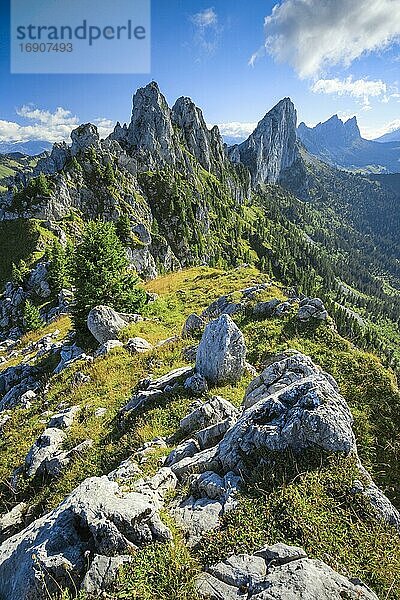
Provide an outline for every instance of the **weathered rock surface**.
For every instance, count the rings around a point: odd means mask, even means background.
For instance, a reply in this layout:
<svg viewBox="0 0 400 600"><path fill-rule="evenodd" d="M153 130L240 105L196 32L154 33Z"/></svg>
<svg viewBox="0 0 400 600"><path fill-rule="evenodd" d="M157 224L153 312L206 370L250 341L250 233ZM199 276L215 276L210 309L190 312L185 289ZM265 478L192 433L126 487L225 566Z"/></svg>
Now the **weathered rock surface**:
<svg viewBox="0 0 400 600"><path fill-rule="evenodd" d="M69 450L63 451L63 445L66 439L66 435L64 431L55 427L49 427L39 436L30 449L25 460L25 469L28 477L34 477L35 475L44 474L53 477L58 476L62 470L66 468L74 456L84 451L92 445L92 440L86 440Z"/></svg>
<svg viewBox="0 0 400 600"><path fill-rule="evenodd" d="M80 454L84 452L92 446L93 441L89 439L82 442L68 451L59 452L53 456L46 459L44 465L44 469L48 476L52 477L56 477L60 475L63 470L69 465L71 461L75 456Z"/></svg>
<svg viewBox="0 0 400 600"><path fill-rule="evenodd" d="M85 576L80 589L85 593L85 598L90 598L97 599L102 592L110 591L115 583L121 568L126 564L132 561L132 557L128 556L113 556L96 555L93 560Z"/></svg>
<svg viewBox="0 0 400 600"><path fill-rule="evenodd" d="M304 298L300 303L298 312L297 317L300 321L305 322L311 319L319 320L323 321L328 318L328 314L322 301L318 298Z"/></svg>
<svg viewBox="0 0 400 600"><path fill-rule="evenodd" d="M179 503L173 510L173 515L186 533L187 541L190 546L195 545L207 531L217 528L220 524L220 520L226 512L235 508L236 504L235 500L240 484L240 478L233 473L229 472L223 477L212 471L207 471L199 475L195 475L189 478L191 495Z"/></svg>
<svg viewBox="0 0 400 600"><path fill-rule="evenodd" d="M281 301L275 298L265 302L259 302L252 308L252 313L255 318L262 319L273 316L275 313L278 307L281 303Z"/></svg>
<svg viewBox="0 0 400 600"><path fill-rule="evenodd" d="M238 416L239 412L230 402L219 396L214 396L203 403L198 402L193 411L183 418L180 422L180 430L186 435L191 434L198 431L229 419L236 420Z"/></svg>
<svg viewBox="0 0 400 600"><path fill-rule="evenodd" d="M252 302L256 299L258 295L267 290L271 283L263 283L265 284L260 284L240 290L234 294L229 294L222 296L210 304L203 312L200 318L206 321L217 318L223 314L231 315L246 311L249 307L253 311Z"/></svg>
<svg viewBox="0 0 400 600"><path fill-rule="evenodd" d="M28 477L33 477L38 474L46 472L46 463L60 452L66 436L64 432L60 429L52 427L53 428L48 428L39 436L30 449L25 460L25 466Z"/></svg>
<svg viewBox="0 0 400 600"><path fill-rule="evenodd" d="M360 581L348 579L336 572L320 560L308 559L302 549L281 544L276 544L251 555L243 554L230 556L227 560L209 568L207 572L200 575L197 582L197 591L200 597L209 600L235 600L240 599L271 600L340 600L347 598L354 600L378 600L377 596Z"/></svg>
<svg viewBox="0 0 400 600"><path fill-rule="evenodd" d="M48 600L49 594L55 596L61 587L73 590L79 588L87 568L87 561L92 552L98 555L113 556L128 554L133 549L155 540L166 541L172 538L167 526L163 525L153 504L144 496L136 492L124 493L115 482L110 481L107 477L85 479L55 510L35 521L21 532L6 540L0 547L0 597L16 600Z"/></svg>
<svg viewBox="0 0 400 600"><path fill-rule="evenodd" d="M71 426L76 416L80 410L80 406L74 406L64 409L57 413L52 416L49 421L48 426L50 428L66 429Z"/></svg>
<svg viewBox="0 0 400 600"><path fill-rule="evenodd" d="M51 294L50 286L47 280L48 273L47 272L47 263L43 262L39 262L34 269L30 273L26 285L27 290L30 294L33 292L41 298L48 298Z"/></svg>
<svg viewBox="0 0 400 600"><path fill-rule="evenodd" d="M182 332L182 337L189 337L194 334L203 331L207 322L201 317L194 313L191 313L187 318L183 327Z"/></svg>
<svg viewBox="0 0 400 600"><path fill-rule="evenodd" d="M133 490L148 498L157 509L161 509L164 503L164 499L166 494L171 491L174 490L177 484L177 478L171 469L167 467L161 467L153 477L140 479L135 482L133 486Z"/></svg>
<svg viewBox="0 0 400 600"><path fill-rule="evenodd" d="M108 341L117 339L120 331L129 323L121 317L119 313L107 306L100 305L90 310L87 320L88 329L96 340L101 344L103 344Z"/></svg>
<svg viewBox="0 0 400 600"><path fill-rule="evenodd" d="M296 111L292 102L289 98L285 98L265 115L249 138L239 145L229 148L228 154L231 161L244 164L250 171L253 185L264 183L276 183L280 181L285 171L291 167L299 157L297 145L296 126L297 118Z"/></svg>
<svg viewBox="0 0 400 600"><path fill-rule="evenodd" d="M194 371L192 367L182 367L172 371L161 377L154 380L148 379L140 382L132 398L120 411L120 415L123 415L130 412L130 411L137 410L147 404L159 398L164 394L168 394L174 391L178 387L182 385L187 378L193 375Z"/></svg>
<svg viewBox="0 0 400 600"><path fill-rule="evenodd" d="M105 356L111 351L116 348L123 347L123 343L118 340L108 340L108 341L104 343L99 346L95 353L95 357L98 357Z"/></svg>
<svg viewBox="0 0 400 600"><path fill-rule="evenodd" d="M208 391L208 386L207 381L200 373L196 373L188 378L186 380L184 384L184 388L196 396L200 396Z"/></svg>
<svg viewBox="0 0 400 600"><path fill-rule="evenodd" d="M197 351L196 362L196 371L205 377L210 384L221 384L237 382L243 374L245 367L246 348L243 335L229 316L224 314L217 319L209 323L205 330Z"/></svg>
<svg viewBox="0 0 400 600"><path fill-rule="evenodd" d="M355 439L352 430L352 416L344 399L324 376L315 374L299 380L257 402L245 411L234 426L229 430L219 445L219 458L226 469L239 470L244 467L242 460L244 456L249 457L258 452L264 453L284 450L288 448L298 451L314 446L330 451L348 454L355 449Z"/></svg>
<svg viewBox="0 0 400 600"><path fill-rule="evenodd" d="M18 404L22 396L29 390L34 390L32 391L38 390L40 378L42 374L39 368L26 364L20 364L20 365L9 367L0 373L0 411L1 411L7 408L12 408Z"/></svg>
<svg viewBox="0 0 400 600"><path fill-rule="evenodd" d="M15 506L7 513L0 516L0 544L11 535L23 525L24 520L28 507L25 502L21 502Z"/></svg>
<svg viewBox="0 0 400 600"><path fill-rule="evenodd" d="M148 246L146 244L144 247L134 248L127 248L127 257L131 265L135 268L136 272L142 276L146 280L148 280L156 278L158 274L156 264L154 258L151 253Z"/></svg>
<svg viewBox="0 0 400 600"><path fill-rule="evenodd" d="M168 456L165 461L165 465L169 466L173 465L186 458L190 458L200 451L200 447L195 439L190 438L179 444Z"/></svg>
<svg viewBox="0 0 400 600"><path fill-rule="evenodd" d="M329 375L324 372L312 362L311 358L296 351L290 351L290 352L276 358L265 368L263 372L252 381L247 388L243 402L244 408L248 408L260 400L265 398L274 393L284 389L295 382L310 376L323 374L329 381L334 388L338 391L337 385L334 379Z"/></svg>
<svg viewBox="0 0 400 600"><path fill-rule="evenodd" d="M86 150L91 147L95 148L99 147L99 136L98 131L96 126L90 123L82 124L71 132L72 145L71 148L71 154L74 156L81 152Z"/></svg>
<svg viewBox="0 0 400 600"><path fill-rule="evenodd" d="M367 470L359 462L358 466L362 480L355 480L353 483L353 491L355 494L359 493L363 495L368 499L375 514L378 518L393 526L400 532L400 513L392 504L382 491L376 486Z"/></svg>
<svg viewBox="0 0 400 600"><path fill-rule="evenodd" d="M68 343L61 346L60 357L60 361L54 370L54 372L56 375L75 362L79 360L93 360L93 357L88 356L77 344L73 343L73 344Z"/></svg>
<svg viewBox="0 0 400 600"><path fill-rule="evenodd" d="M139 337L135 337L131 338L126 342L125 347L129 352L133 353L143 353L148 352L154 348L148 341L143 338Z"/></svg>

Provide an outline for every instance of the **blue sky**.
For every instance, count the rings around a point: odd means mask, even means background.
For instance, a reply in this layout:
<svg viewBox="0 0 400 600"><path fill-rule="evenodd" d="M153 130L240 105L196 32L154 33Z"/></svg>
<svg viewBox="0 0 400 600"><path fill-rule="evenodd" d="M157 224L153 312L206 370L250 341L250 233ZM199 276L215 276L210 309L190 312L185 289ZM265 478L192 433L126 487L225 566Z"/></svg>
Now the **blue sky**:
<svg viewBox="0 0 400 600"><path fill-rule="evenodd" d="M224 133L247 132L281 97L290 96L295 103L299 118L312 126L336 113L344 119L356 115L363 134L371 138L400 126L400 0L284 0L279 4L266 0L152 0L152 69L149 75L10 75L8 0L1 0L0 47L0 139L66 139L70 129L80 122L96 122L104 134L117 119L122 122L130 120L132 92L152 79L157 81L170 104L181 95L190 96L203 110L207 124L221 124Z"/></svg>

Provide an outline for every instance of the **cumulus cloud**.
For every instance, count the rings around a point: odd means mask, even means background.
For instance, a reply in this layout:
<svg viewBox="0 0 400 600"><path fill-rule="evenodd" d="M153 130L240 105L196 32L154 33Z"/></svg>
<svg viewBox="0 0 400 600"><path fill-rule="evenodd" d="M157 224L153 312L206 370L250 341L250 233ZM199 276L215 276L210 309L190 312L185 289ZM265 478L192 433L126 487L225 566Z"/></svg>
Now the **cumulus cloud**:
<svg viewBox="0 0 400 600"><path fill-rule="evenodd" d="M290 64L302 78L318 76L325 69L338 64L349 66L352 61L369 52L379 51L400 40L400 2L396 0L357 0L357 2L346 0L284 0L274 6L271 14L265 18L264 26L265 34L264 50L259 50L250 58L249 64L253 64L264 51L268 53L278 61Z"/></svg>
<svg viewBox="0 0 400 600"><path fill-rule="evenodd" d="M223 29L220 25L217 13L215 12L214 8L210 7L192 15L189 18L194 27L194 45L201 49L205 54L212 54L216 49L218 45L220 35Z"/></svg>
<svg viewBox="0 0 400 600"><path fill-rule="evenodd" d="M357 80L353 80L352 75L342 80L338 78L330 79L319 79L312 84L311 89L314 93L333 94L340 96L349 95L362 103L364 109L370 105L370 98L377 98L384 102L389 100L388 88L386 83L381 80L371 80L363 78Z"/></svg>
<svg viewBox="0 0 400 600"><path fill-rule="evenodd" d="M257 125L257 123L247 122L231 122L227 123L218 124L218 127L222 136L232 138L245 139L253 132Z"/></svg>
<svg viewBox="0 0 400 600"><path fill-rule="evenodd" d="M375 139L380 137L387 133L390 133L399 129L400 129L400 119L396 119L388 122L381 126L377 127L360 127L362 135L367 139Z"/></svg>
<svg viewBox="0 0 400 600"><path fill-rule="evenodd" d="M16 110L17 115L28 121L26 125L11 121L0 120L0 141L16 141L20 142L38 140L52 142L68 141L71 131L80 124L80 119L70 111L58 106L54 112L40 109L32 105L24 105ZM110 119L100 118L94 121L98 128L100 137L104 137L108 135L113 128L114 123Z"/></svg>
<svg viewBox="0 0 400 600"><path fill-rule="evenodd" d="M93 122L97 127L100 138L104 138L108 136L113 130L115 126L115 122L110 119L102 118L98 118L93 120Z"/></svg>

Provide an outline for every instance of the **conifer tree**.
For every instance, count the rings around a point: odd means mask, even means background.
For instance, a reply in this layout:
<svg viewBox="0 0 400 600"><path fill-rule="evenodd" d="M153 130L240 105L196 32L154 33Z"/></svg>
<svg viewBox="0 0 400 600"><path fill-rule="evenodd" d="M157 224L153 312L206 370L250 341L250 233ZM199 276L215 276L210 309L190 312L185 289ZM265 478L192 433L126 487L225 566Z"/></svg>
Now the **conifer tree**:
<svg viewBox="0 0 400 600"><path fill-rule="evenodd" d="M25 332L33 331L39 329L43 325L43 321L40 315L39 309L28 299L27 299L24 306L23 313L23 324Z"/></svg>
<svg viewBox="0 0 400 600"><path fill-rule="evenodd" d="M136 312L144 305L146 296L144 289L138 286L138 277L133 271L129 270L125 250L115 231L115 227L112 223L96 221L87 224L82 241L76 248L73 259L72 277L75 288L75 300L73 312L74 323L78 334L85 334L87 330L86 322L88 314L93 307L102 304L110 306L116 310Z"/></svg>

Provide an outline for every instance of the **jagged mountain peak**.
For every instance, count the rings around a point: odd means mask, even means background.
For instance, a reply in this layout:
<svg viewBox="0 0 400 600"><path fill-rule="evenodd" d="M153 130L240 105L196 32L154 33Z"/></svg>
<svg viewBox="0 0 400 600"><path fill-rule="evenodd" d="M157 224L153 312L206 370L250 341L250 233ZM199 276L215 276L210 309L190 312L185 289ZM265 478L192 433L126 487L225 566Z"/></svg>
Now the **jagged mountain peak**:
<svg viewBox="0 0 400 600"><path fill-rule="evenodd" d="M271 119L288 119L295 122L295 128L297 123L297 113L294 104L290 98L286 97L279 101L273 108L269 110L259 122L255 130L251 135L255 133L260 126L264 126L264 124L268 124Z"/></svg>
<svg viewBox="0 0 400 600"><path fill-rule="evenodd" d="M72 142L71 151L72 155L76 155L81 151L85 150L92 146L97 147L99 144L100 139L97 127L91 123L86 123L79 126L71 132L71 138Z"/></svg>
<svg viewBox="0 0 400 600"><path fill-rule="evenodd" d="M179 97L172 108L172 122L180 128L189 152L194 155L203 167L209 171L216 170L220 170L225 161L225 157L223 149L223 141L217 126L209 130L201 110L189 97Z"/></svg>
<svg viewBox="0 0 400 600"><path fill-rule="evenodd" d="M399 169L399 150L395 144L381 143L365 139L361 135L356 116L343 121L335 114L327 120L310 128L302 122L299 126L297 132L300 140L308 151L325 162L337 167L352 170L379 173L397 173Z"/></svg>
<svg viewBox="0 0 400 600"><path fill-rule="evenodd" d="M248 139L239 145L232 147L229 151L229 156L233 162L241 162L250 169L253 185L261 183L276 183L281 179L283 172L294 164L298 157L298 151L296 143L296 134L297 114L292 100L287 97L278 102L260 121Z"/></svg>
<svg viewBox="0 0 400 600"><path fill-rule="evenodd" d="M348 132L353 133L354 137L357 138L361 138L361 134L359 128L356 116L351 117L353 118L349 118L346 122L345 120L344 126Z"/></svg>
<svg viewBox="0 0 400 600"><path fill-rule="evenodd" d="M138 109L149 108L149 109L157 107L167 112L170 110L167 102L158 85L154 80L145 86L137 89L133 96L132 118Z"/></svg>
<svg viewBox="0 0 400 600"><path fill-rule="evenodd" d="M343 140L347 141L350 139L357 139L361 138L360 130L359 129L356 116L354 116L344 121L336 114L333 114L330 118L323 122L320 122L313 127L309 127L303 122L299 125L298 130L300 136L307 132L314 132L319 135L332 135L336 136L336 141L340 143Z"/></svg>

